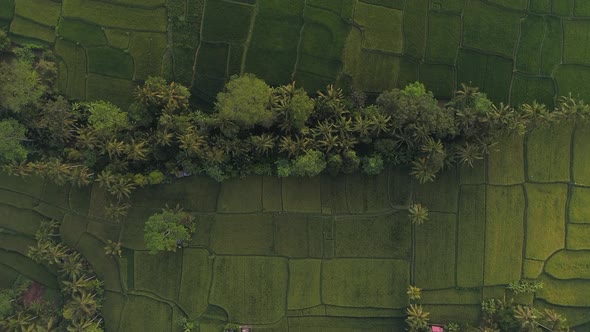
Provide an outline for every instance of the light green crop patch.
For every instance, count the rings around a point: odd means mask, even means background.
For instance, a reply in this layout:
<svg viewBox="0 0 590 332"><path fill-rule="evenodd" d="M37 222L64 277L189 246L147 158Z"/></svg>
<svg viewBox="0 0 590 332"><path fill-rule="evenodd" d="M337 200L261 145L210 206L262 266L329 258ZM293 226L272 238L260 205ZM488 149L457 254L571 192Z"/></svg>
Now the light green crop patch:
<svg viewBox="0 0 590 332"><path fill-rule="evenodd" d="M590 225L584 224L567 224L567 249L573 249L578 250L583 249L590 250Z"/></svg>
<svg viewBox="0 0 590 332"><path fill-rule="evenodd" d="M551 78L545 78L537 77L533 78L515 74L512 85L510 104L515 107L519 107L524 103L531 103L536 100L538 102L546 105L548 109L553 109L554 105L553 97L556 93L554 82Z"/></svg>
<svg viewBox="0 0 590 332"><path fill-rule="evenodd" d="M289 261L289 277L288 300L288 308L289 310L310 308L321 304L320 277L321 279L321 260L313 259L292 260Z"/></svg>
<svg viewBox="0 0 590 332"><path fill-rule="evenodd" d="M129 52L133 58L134 66L134 73L133 78L136 80L144 80L151 76L161 76L162 70L162 59L167 46L167 38L166 34L162 33L136 32L132 32L129 43Z"/></svg>
<svg viewBox="0 0 590 332"><path fill-rule="evenodd" d="M563 20L564 29L564 58L566 63L571 64L589 64L590 50L590 36L587 32L590 28L590 22L577 20Z"/></svg>
<svg viewBox="0 0 590 332"><path fill-rule="evenodd" d="M456 226L456 215L449 213L442 213L430 212L429 219L423 224L416 226L415 237L416 244L415 251L415 285L424 289L450 288L455 286L456 263L455 258Z"/></svg>
<svg viewBox="0 0 590 332"><path fill-rule="evenodd" d="M528 135L526 144L527 148L527 170L528 180L536 182L555 182L559 181L566 182L570 181L570 147L573 127L571 123L562 123L552 125L547 127L535 129ZM552 139L547 140L548 136Z"/></svg>
<svg viewBox="0 0 590 332"><path fill-rule="evenodd" d="M380 332L403 331L406 326L402 318L391 318L391 316L387 318L362 318L340 317L319 317L310 316L306 317L289 317L289 327L288 331L293 332L317 332L321 331L334 332L348 332L365 331Z"/></svg>
<svg viewBox="0 0 590 332"><path fill-rule="evenodd" d="M543 271L544 263L543 261L539 261L535 260L525 259L523 265L523 277L527 279L534 279L538 278Z"/></svg>
<svg viewBox="0 0 590 332"><path fill-rule="evenodd" d="M488 55L481 52L465 49L461 49L457 60L458 84L463 83L478 87L480 90L485 92L489 98L495 102L507 102L509 97L507 88L512 80L513 70L513 62L500 56Z"/></svg>
<svg viewBox="0 0 590 332"><path fill-rule="evenodd" d="M84 100L86 96L86 82L87 62L85 49L72 43L62 40L57 40L55 48L57 54L65 63L67 70L67 87L65 91L63 91L68 97L80 100ZM60 72L60 76L65 73Z"/></svg>
<svg viewBox="0 0 590 332"><path fill-rule="evenodd" d="M173 323L172 308L169 304L155 300L145 296L128 294L126 300L121 318L121 323L119 327L119 331L167 331L172 330Z"/></svg>
<svg viewBox="0 0 590 332"><path fill-rule="evenodd" d="M379 216L364 217L362 216L349 216L337 217L334 221L335 256L338 257L367 257L384 258L409 259L411 255L411 224L407 217L406 211Z"/></svg>
<svg viewBox="0 0 590 332"><path fill-rule="evenodd" d="M441 10L448 11L457 12L459 13L463 11L465 5L465 1L463 0L433 0L432 2L432 6L431 8L435 10Z"/></svg>
<svg viewBox="0 0 590 332"><path fill-rule="evenodd" d="M485 185L463 185L460 190L458 220L457 225L458 229L457 248L457 287L480 287L483 283L484 256L485 250L484 244L485 232Z"/></svg>
<svg viewBox="0 0 590 332"><path fill-rule="evenodd" d="M91 0L64 0L62 3L62 16L72 18L77 18L83 20L92 22L105 27L160 32L165 32L167 25L167 19L165 7L161 7L153 9L131 8L108 3Z"/></svg>
<svg viewBox="0 0 590 332"><path fill-rule="evenodd" d="M536 259L545 260L556 251L565 247L565 216L566 202L568 191L566 184L536 184L526 183L525 188L527 198L526 231L526 257Z"/></svg>
<svg viewBox="0 0 590 332"><path fill-rule="evenodd" d="M427 43L425 55L425 61L431 62L451 64L454 65L460 43L461 35L461 17L457 15L451 15L443 13L431 12L429 16Z"/></svg>
<svg viewBox="0 0 590 332"><path fill-rule="evenodd" d="M214 270L209 302L222 308L227 312L230 321L247 322L254 324L267 324L275 322L282 318L285 314L287 301L286 294L288 279L288 263L287 259L276 257L258 257L216 256L214 264Z"/></svg>
<svg viewBox="0 0 590 332"><path fill-rule="evenodd" d="M542 275L538 280L543 282L544 287L536 292L536 297L542 299L551 304L564 306L581 307L586 307L590 306L590 297L583 295L590 294L590 283L586 280L559 280Z"/></svg>
<svg viewBox="0 0 590 332"><path fill-rule="evenodd" d="M398 260L376 259L369 260L363 259L333 259L323 261L322 274L322 297L325 304L350 307L395 308L402 308L408 305L406 289L409 284L409 273L410 266L409 262Z"/></svg>
<svg viewBox="0 0 590 332"><path fill-rule="evenodd" d="M569 206L569 221L577 223L590 223L590 188L579 187L573 185L572 190L571 198Z"/></svg>
<svg viewBox="0 0 590 332"><path fill-rule="evenodd" d="M250 22L254 10L253 6L237 4L232 2L228 2L221 0L210 0L205 2L202 36L204 41L215 42L240 43L244 43L250 31Z"/></svg>
<svg viewBox="0 0 590 332"><path fill-rule="evenodd" d="M63 18L61 18L58 28L58 34L62 38L72 42L78 42L85 46L101 46L106 44L107 42L104 31L99 26L81 21Z"/></svg>
<svg viewBox="0 0 590 332"><path fill-rule="evenodd" d="M363 44L363 48L383 51L395 53L401 53L403 49L402 19L403 13L401 10L391 9L385 8L381 6L377 6L358 2L355 9L354 16L354 20L365 28Z"/></svg>
<svg viewBox="0 0 590 332"><path fill-rule="evenodd" d="M590 265L590 251L576 251L562 250L555 254L546 262L545 271L548 275L561 280L574 279L590 279L590 269L588 268Z"/></svg>
<svg viewBox="0 0 590 332"><path fill-rule="evenodd" d="M180 284L182 268L183 257L180 252L162 252L155 255L145 251L134 251L134 284L136 289L148 291L154 293L167 300L173 301L177 301Z"/></svg>
<svg viewBox="0 0 590 332"><path fill-rule="evenodd" d="M153 7L159 7L165 4L167 0L143 0L139 1L135 0L102 0L100 1L131 7L138 7L142 8Z"/></svg>
<svg viewBox="0 0 590 332"><path fill-rule="evenodd" d="M499 187L493 186L488 186L486 197L486 223L484 285L495 285L506 284L520 279L521 275L523 242L523 225L525 201L522 186Z"/></svg>
<svg viewBox="0 0 590 332"><path fill-rule="evenodd" d="M478 49L484 51L503 55L508 57L512 57L516 44L518 35L520 19L524 15L507 10L503 10L480 1L468 1L464 14L463 42L465 46Z"/></svg>
<svg viewBox="0 0 590 332"><path fill-rule="evenodd" d="M309 241L312 236L308 234L308 218L299 214L282 214L273 216L274 228L274 250L277 255L292 257L309 257Z"/></svg>
<svg viewBox="0 0 590 332"><path fill-rule="evenodd" d="M558 95L563 96L568 96L571 92L572 97L582 99L589 95L590 95L590 85L586 84L590 79L590 69L588 66L578 65L560 65L555 72L554 77L558 87Z"/></svg>
<svg viewBox="0 0 590 332"><path fill-rule="evenodd" d="M130 33L122 30L114 29L105 29L104 31L107 38L108 42L111 47L122 49L126 49L129 47L129 43Z"/></svg>
<svg viewBox="0 0 590 332"><path fill-rule="evenodd" d="M49 43L53 43L55 40L55 33L54 29L48 27L43 25L38 24L33 21L23 18L19 16L15 16L10 26L9 33L29 38L37 39L38 40Z"/></svg>
<svg viewBox="0 0 590 332"><path fill-rule="evenodd" d="M574 12L575 16L590 16L590 3L585 1L575 1L574 4Z"/></svg>
<svg viewBox="0 0 590 332"><path fill-rule="evenodd" d="M43 25L54 27L57 25L61 10L61 4L57 2L45 0L16 0L15 9L15 14L22 17L29 19Z"/></svg>

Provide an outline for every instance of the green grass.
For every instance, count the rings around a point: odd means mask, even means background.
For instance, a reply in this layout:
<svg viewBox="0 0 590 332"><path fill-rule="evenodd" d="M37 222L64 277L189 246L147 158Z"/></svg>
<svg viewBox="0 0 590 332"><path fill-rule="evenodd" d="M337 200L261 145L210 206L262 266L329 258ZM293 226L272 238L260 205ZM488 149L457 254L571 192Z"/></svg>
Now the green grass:
<svg viewBox="0 0 590 332"><path fill-rule="evenodd" d="M303 259L299 260L289 260L289 275L288 298L288 308L289 310L310 308L321 304L321 281L321 260L313 259Z"/></svg>
<svg viewBox="0 0 590 332"><path fill-rule="evenodd" d="M67 87L65 91L62 91L69 97L75 99L82 100L86 98L86 83L87 63L86 50L80 46L77 46L73 43L68 42L64 40L57 40L55 46L55 50L58 56L65 62L67 69Z"/></svg>
<svg viewBox="0 0 590 332"><path fill-rule="evenodd" d="M292 257L308 257L308 223L312 222L307 218L297 214L283 214L273 216L274 226L274 248L277 255Z"/></svg>
<svg viewBox="0 0 590 332"><path fill-rule="evenodd" d="M229 215L218 214L215 219L215 223L211 232L211 247L213 251L222 254L237 254L260 255L271 254L273 251L273 235L274 227L271 214L233 214ZM249 241L242 241L245 237Z"/></svg>
<svg viewBox="0 0 590 332"><path fill-rule="evenodd" d="M299 86L303 86L308 93L317 93L317 91L325 91L327 86L334 83L341 64L337 61L311 57L303 54L300 57L298 64L298 68L294 76L294 80ZM315 73L316 69L327 74L328 76L319 75Z"/></svg>
<svg viewBox="0 0 590 332"><path fill-rule="evenodd" d="M397 78L400 67L400 57L377 52L366 51L364 50L361 52L358 64L358 73L351 72L357 86L361 89L368 92L375 92L375 93L394 88L397 84Z"/></svg>
<svg viewBox="0 0 590 332"><path fill-rule="evenodd" d="M181 252L164 252L154 255L144 251L135 251L134 256L134 285L136 289L148 291L156 294L164 299L171 301L177 301L180 284L182 269L182 264L183 258Z"/></svg>
<svg viewBox="0 0 590 332"><path fill-rule="evenodd" d="M45 219L43 216L31 210L25 209L21 209L8 205L0 204L0 227L4 228L28 235L34 235L39 227L41 221Z"/></svg>
<svg viewBox="0 0 590 332"><path fill-rule="evenodd" d="M408 303L406 289L409 284L410 265L407 261L379 259L333 259L324 261L322 265L322 299L325 304L349 307L396 308L404 308Z"/></svg>
<svg viewBox="0 0 590 332"><path fill-rule="evenodd" d="M512 85L510 103L515 107L517 107L524 103L530 104L535 100L546 105L548 109L553 109L554 105L553 98L556 93L554 83L551 78L535 78L527 77L516 74L515 73Z"/></svg>
<svg viewBox="0 0 590 332"><path fill-rule="evenodd" d="M64 209L70 208L68 203L71 184L58 185L48 179L44 187L43 193L41 197L41 200L51 205Z"/></svg>
<svg viewBox="0 0 590 332"><path fill-rule="evenodd" d="M71 214L66 214L60 226L60 234L62 242L66 245L73 248L77 246L80 237L86 230L89 221L84 217L78 216Z"/></svg>
<svg viewBox="0 0 590 332"><path fill-rule="evenodd" d="M50 288L58 289L57 277L48 270L48 269L41 265L36 263L25 256L15 252L11 252L0 250L0 268L4 265L9 267L17 271L21 274L32 280L36 281Z"/></svg>
<svg viewBox="0 0 590 332"><path fill-rule="evenodd" d="M208 295L211 279L211 272L213 261L209 256L208 251L203 249L191 249L183 249L182 268L182 272L178 303L189 315L189 319L195 319L204 313L208 305Z"/></svg>
<svg viewBox="0 0 590 332"><path fill-rule="evenodd" d="M15 16L10 26L10 33L13 34L29 38L36 39L48 43L53 43L55 39L55 34L54 29L44 26L19 16Z"/></svg>
<svg viewBox="0 0 590 332"><path fill-rule="evenodd" d="M555 68L561 63L562 43L563 28L560 19L556 17L546 16L545 31L545 39L543 44L541 68L541 74L553 76Z"/></svg>
<svg viewBox="0 0 590 332"><path fill-rule="evenodd" d="M433 92L434 95L438 97L451 99L456 88L456 70L454 66L447 65L423 64L419 68L420 81L425 85L428 90Z"/></svg>
<svg viewBox="0 0 590 332"><path fill-rule="evenodd" d="M428 207L429 211L450 212L457 212L457 201L459 193L458 178L456 169L449 169L436 175L435 181L422 184L416 184L414 188L416 202L420 203Z"/></svg>
<svg viewBox="0 0 590 332"><path fill-rule="evenodd" d="M108 100L114 104L124 109L132 103L133 99L133 93L137 84L130 80L115 78L92 73L88 73L87 93L87 100L91 101L98 100Z"/></svg>
<svg viewBox="0 0 590 332"><path fill-rule="evenodd" d="M546 262L545 269L546 273L554 278L562 280L575 279L590 279L590 269L587 268L590 266L590 251L577 251L561 250L554 255Z"/></svg>
<svg viewBox="0 0 590 332"><path fill-rule="evenodd" d="M136 80L144 80L151 76L161 76L162 72L162 59L167 46L167 36L163 33L156 33L134 32L130 35L129 48L129 52L133 58L135 69L133 77Z"/></svg>
<svg viewBox="0 0 590 332"><path fill-rule="evenodd" d="M311 178L305 177L289 177L283 178L282 187L282 198L284 211L292 212L315 213L321 213L321 207L320 178L318 177Z"/></svg>
<svg viewBox="0 0 590 332"><path fill-rule="evenodd" d="M168 331L172 330L172 324L177 325L173 322L172 315L172 308L167 304L144 296L132 295L127 295L126 301L121 319L121 323L119 327L119 331Z"/></svg>
<svg viewBox="0 0 590 332"><path fill-rule="evenodd" d="M346 190L346 196L347 204L350 209L350 213L354 214L371 212L386 211L392 210L389 200L388 189L388 176L387 172L383 172L376 176L367 176L359 173L347 175L345 179L341 180L345 182Z"/></svg>
<svg viewBox="0 0 590 332"><path fill-rule="evenodd" d="M262 177L254 175L245 178L233 179L222 182L218 200L218 207L217 211L223 213L236 213L259 212L262 210ZM244 190L248 190L248 195L244 195Z"/></svg>
<svg viewBox="0 0 590 332"><path fill-rule="evenodd" d="M58 69L57 90L64 94L67 89L67 82L68 76L67 67L64 61L60 60L57 62Z"/></svg>
<svg viewBox="0 0 590 332"><path fill-rule="evenodd" d="M454 65L461 39L461 17L456 15L452 15L441 13L432 12L429 16L427 45L425 55L425 61L432 62L449 64Z"/></svg>
<svg viewBox="0 0 590 332"><path fill-rule="evenodd" d="M538 278L541 273L542 273L544 265L544 262L535 260L525 259L524 258L523 267L523 278L528 279L534 279Z"/></svg>
<svg viewBox="0 0 590 332"><path fill-rule="evenodd" d="M590 64L588 58L590 55L590 36L586 33L590 28L590 23L585 21L575 20L564 20L563 22L564 32L564 60L570 64Z"/></svg>
<svg viewBox="0 0 590 332"><path fill-rule="evenodd" d="M131 7L158 7L164 5L166 2L166 0L143 0L139 2L136 0L101 0L101 1L109 3L125 5Z"/></svg>
<svg viewBox="0 0 590 332"><path fill-rule="evenodd" d="M91 187L78 188L77 186L72 186L69 193L68 205L69 209L75 212L83 215L87 215L89 209L91 194Z"/></svg>
<svg viewBox="0 0 590 332"><path fill-rule="evenodd" d="M574 224L567 224L567 239L566 241L568 249L572 249L576 250L583 249L590 249L590 225Z"/></svg>
<svg viewBox="0 0 590 332"><path fill-rule="evenodd" d="M59 2L44 0L30 0L24 1L20 0L16 1L15 14L21 17L37 22L37 23L51 27L57 26L59 15L60 17L61 5Z"/></svg>
<svg viewBox="0 0 590 332"><path fill-rule="evenodd" d="M400 10L404 9L404 1L394 0L393 1L389 0L361 0L358 2L363 3L370 4L374 5L379 6L396 9L400 9Z"/></svg>
<svg viewBox="0 0 590 332"><path fill-rule="evenodd" d="M518 135L510 136L506 135L499 139L499 144L492 151L487 159L488 163L488 183L500 185L518 184L524 182L524 174L525 170L524 163L524 137Z"/></svg>
<svg viewBox="0 0 590 332"><path fill-rule="evenodd" d="M533 15L529 15L521 22L521 37L516 56L516 67L520 70L532 74L539 74L543 57L542 48L545 37L546 29L546 21L545 17Z"/></svg>
<svg viewBox="0 0 590 332"><path fill-rule="evenodd" d="M93 0L64 0L62 4L62 16L68 18L76 18L87 21L106 27L159 32L166 32L167 18L165 8L163 7L152 9L131 8Z"/></svg>
<svg viewBox="0 0 590 332"><path fill-rule="evenodd" d="M573 143L572 173L574 183L584 185L590 185L590 175L587 171L587 168L590 163L590 154L587 153L587 149L586 147L590 139L590 126L584 124L582 125L577 125L574 132Z"/></svg>
<svg viewBox="0 0 590 332"><path fill-rule="evenodd" d="M406 211L386 215L366 217L360 216L355 217L351 216L336 217L334 224L335 256L346 257L365 257L409 259L411 254L411 224L407 217Z"/></svg>
<svg viewBox="0 0 590 332"><path fill-rule="evenodd" d="M415 248L415 285L424 289L435 289L446 288L455 286L456 261L455 254L456 230L456 214L430 212L429 219L423 224L416 227L415 234L416 247Z"/></svg>
<svg viewBox="0 0 590 332"><path fill-rule="evenodd" d="M128 54L116 49L108 47L87 48L88 56L88 69L89 73L104 75L124 79L130 79L133 77L134 63L132 57Z"/></svg>
<svg viewBox="0 0 590 332"><path fill-rule="evenodd" d="M586 294L590 294L590 283L586 280L557 280L543 275L538 280L543 282L543 288L536 292L536 298L544 300L550 304L575 307L590 307L590 297L586 296Z"/></svg>
<svg viewBox="0 0 590 332"><path fill-rule="evenodd" d="M251 257L217 256L214 263L213 279L209 302L211 304L219 306L227 311L230 321L247 322L254 324L266 324L278 321L285 313L287 300L285 291L288 281L288 263L286 259L275 257Z"/></svg>
<svg viewBox="0 0 590 332"><path fill-rule="evenodd" d="M565 247L565 216L566 202L568 191L566 184L533 184L527 183L525 187L527 199L526 226L526 257L545 260L556 251Z"/></svg>
<svg viewBox="0 0 590 332"><path fill-rule="evenodd" d="M590 205L587 203L590 199L590 188L585 188L576 186L572 186L572 191L571 198L569 204L569 221L579 223L590 223Z"/></svg>
<svg viewBox="0 0 590 332"><path fill-rule="evenodd" d="M478 1L471 1L467 3L464 15L463 45L468 47L502 55L512 57L517 40L521 14L503 10L485 3Z"/></svg>
<svg viewBox="0 0 590 332"><path fill-rule="evenodd" d="M484 285L493 285L506 284L520 279L521 273L523 242L523 223L525 203L523 189L521 186L500 187L492 186L488 186L486 196L486 223Z"/></svg>
<svg viewBox="0 0 590 332"><path fill-rule="evenodd" d="M122 30L114 29L105 29L104 32L108 41L108 44L112 47L122 49L127 49L129 46L130 33Z"/></svg>
<svg viewBox="0 0 590 332"><path fill-rule="evenodd" d="M88 261L95 271L99 279L104 282L104 289L109 291L120 292L121 290L121 283L118 265L113 257L106 255L104 249L105 243L101 241L94 236L88 233L83 233L80 238L77 248L80 252ZM160 273L163 271L157 271Z"/></svg>
<svg viewBox="0 0 590 332"><path fill-rule="evenodd" d="M558 95L562 96L563 95L567 96L571 93L573 97L581 99L585 98L590 92L590 88L586 83L590 78L590 69L588 66L574 65L560 65L555 72L554 77L558 87Z"/></svg>
<svg viewBox="0 0 590 332"><path fill-rule="evenodd" d="M107 41L104 32L98 26L81 21L63 18L60 21L58 28L58 34L64 39L75 43L78 42L83 45L88 46L99 46L106 45Z"/></svg>
<svg viewBox="0 0 590 332"><path fill-rule="evenodd" d="M120 233L121 223L114 222L100 221L90 219L88 223L87 231L105 243L109 240L117 242Z"/></svg>
<svg viewBox="0 0 590 332"><path fill-rule="evenodd" d="M457 224L458 230L457 246L458 244L457 261L457 286L462 287L480 287L483 283L483 274L485 249L484 245L485 231L485 185L463 185L460 190L458 220Z"/></svg>
<svg viewBox="0 0 590 332"><path fill-rule="evenodd" d="M569 123L563 123L558 125L552 125L546 128L536 129L529 134L527 138L527 173L529 181L548 182L561 181L568 182L570 179L570 146L573 126ZM547 140L548 136L552 139Z"/></svg>
<svg viewBox="0 0 590 332"><path fill-rule="evenodd" d="M246 5L242 5L234 3L226 2L222 0L210 0L205 2L202 37L206 41L213 42L244 43L249 33L250 21L255 7Z"/></svg>
<svg viewBox="0 0 590 332"><path fill-rule="evenodd" d="M401 53L403 48L402 21L403 12L400 10L384 8L385 7L371 5L360 2L358 2L355 9L354 16L354 20L365 28L363 46L364 48L377 50L396 53Z"/></svg>
<svg viewBox="0 0 590 332"><path fill-rule="evenodd" d="M227 77L227 62L229 54L229 48L227 44L219 43L220 44L202 42L199 48L199 53L198 51L196 70L197 76L202 75L223 79Z"/></svg>
<svg viewBox="0 0 590 332"><path fill-rule="evenodd" d="M124 245L124 247L134 250L144 250L146 249L144 241L144 227L147 220L152 214L159 213L164 206L158 204L148 208L132 204L127 216L124 221L122 227L123 227L121 241ZM177 206L175 204L168 206Z"/></svg>

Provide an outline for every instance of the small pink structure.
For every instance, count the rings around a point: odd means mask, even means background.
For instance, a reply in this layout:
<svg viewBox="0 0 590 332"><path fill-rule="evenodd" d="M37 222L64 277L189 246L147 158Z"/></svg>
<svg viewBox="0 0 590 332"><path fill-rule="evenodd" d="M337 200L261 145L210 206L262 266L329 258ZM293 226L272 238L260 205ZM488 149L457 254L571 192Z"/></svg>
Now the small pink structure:
<svg viewBox="0 0 590 332"><path fill-rule="evenodd" d="M440 326L432 325L431 328L431 332L444 332L444 328Z"/></svg>

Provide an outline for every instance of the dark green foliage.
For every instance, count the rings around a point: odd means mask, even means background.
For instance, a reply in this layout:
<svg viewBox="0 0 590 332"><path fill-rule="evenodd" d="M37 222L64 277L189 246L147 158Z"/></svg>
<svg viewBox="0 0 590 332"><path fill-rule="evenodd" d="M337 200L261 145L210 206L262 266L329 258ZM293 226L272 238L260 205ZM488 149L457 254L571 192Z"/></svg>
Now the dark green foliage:
<svg viewBox="0 0 590 332"><path fill-rule="evenodd" d="M223 120L236 122L237 124L246 128L250 128L256 125L260 125L268 127L272 124L274 116L267 106L270 100L272 89L263 81L251 74L247 74L242 76L232 78L226 86L226 91L218 93L216 107L219 113L219 118Z"/></svg>
<svg viewBox="0 0 590 332"><path fill-rule="evenodd" d="M44 93L45 88L41 83L39 75L34 69L32 61L25 58L21 58L6 62L0 62L0 108L10 110L14 112L20 112L27 106L36 103Z"/></svg>
<svg viewBox="0 0 590 332"><path fill-rule="evenodd" d="M4 163L11 162L19 162L24 161L27 157L28 152L23 146L21 142L26 140L25 132L26 128L13 119L0 120L0 141L4 142L0 146L0 162Z"/></svg>

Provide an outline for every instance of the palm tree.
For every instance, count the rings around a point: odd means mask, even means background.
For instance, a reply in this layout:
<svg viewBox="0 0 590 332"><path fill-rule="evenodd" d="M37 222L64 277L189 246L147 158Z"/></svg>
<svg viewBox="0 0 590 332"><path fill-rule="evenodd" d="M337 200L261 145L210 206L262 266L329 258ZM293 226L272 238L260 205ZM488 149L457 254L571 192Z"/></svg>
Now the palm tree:
<svg viewBox="0 0 590 332"><path fill-rule="evenodd" d="M111 185L110 189L107 188L110 194L113 195L120 201L124 198L123 197L129 198L131 191L135 189L135 185L133 181L123 176L118 175L115 182Z"/></svg>
<svg viewBox="0 0 590 332"><path fill-rule="evenodd" d="M412 162L412 171L410 174L415 176L421 184L433 181L435 177L435 172L431 168L428 158L420 158Z"/></svg>
<svg viewBox="0 0 590 332"><path fill-rule="evenodd" d="M117 180L117 176L111 173L111 171L107 170L103 170L98 175L96 180L101 188L105 188L106 190L110 190Z"/></svg>
<svg viewBox="0 0 590 332"><path fill-rule="evenodd" d="M23 311L21 311L16 315L8 318L0 322L0 326L1 326L8 332L19 332L32 331L29 329L33 326L33 322L35 317Z"/></svg>
<svg viewBox="0 0 590 332"><path fill-rule="evenodd" d="M162 146L170 146L173 140L174 136L173 134L166 129L165 129L160 131L158 131L155 136L155 140L157 145Z"/></svg>
<svg viewBox="0 0 590 332"><path fill-rule="evenodd" d="M424 311L421 305L410 304L410 305L407 309L408 318L407 316L406 323L408 324L409 330L407 331L414 332L425 331L428 327L428 322L429 318L428 317L429 313Z"/></svg>
<svg viewBox="0 0 590 332"><path fill-rule="evenodd" d="M369 120L371 124L371 133L378 137L382 133L386 133L390 127L391 116L388 115L383 112L376 112L370 115Z"/></svg>
<svg viewBox="0 0 590 332"><path fill-rule="evenodd" d="M99 304L96 300L96 294L92 293L82 290L83 291L74 293L70 300L65 307L64 312L64 317L71 320L79 319L82 317L92 317L96 313L99 308Z"/></svg>
<svg viewBox="0 0 590 332"><path fill-rule="evenodd" d="M76 130L77 137L76 138L76 146L81 149L87 149L92 150L98 146L99 142L96 133L92 128L88 127L83 127Z"/></svg>
<svg viewBox="0 0 590 332"><path fill-rule="evenodd" d="M126 145L127 149L126 151L127 157L128 159L134 161L142 161L146 159L146 155L148 154L150 150L146 145L147 145L147 141L143 140L136 142L134 138L131 138L131 143Z"/></svg>
<svg viewBox="0 0 590 332"><path fill-rule="evenodd" d="M101 320L95 317L91 319L84 317L78 318L71 321L67 328L67 332L77 332L96 331L100 331L100 326Z"/></svg>
<svg viewBox="0 0 590 332"><path fill-rule="evenodd" d="M117 140L115 137L114 139L106 143L106 144L103 148L102 153L105 153L104 152L108 153L110 159L115 159L112 157L118 157L122 155L127 149L127 144L125 144L125 142Z"/></svg>
<svg viewBox="0 0 590 332"><path fill-rule="evenodd" d="M129 204L118 202L114 203L110 203L109 206L105 207L105 217L109 219L111 219L118 222L119 221L127 215L128 211L131 206Z"/></svg>
<svg viewBox="0 0 590 332"><path fill-rule="evenodd" d="M63 281L63 286L62 290L67 294L82 294L87 291L91 290L94 285L94 280L93 282L94 277L89 277L85 275L81 275L71 280L67 280Z"/></svg>
<svg viewBox="0 0 590 332"><path fill-rule="evenodd" d="M271 134L265 133L261 135L254 135L250 137L250 141L256 152L260 154L266 155L274 149L275 145L276 137L273 137Z"/></svg>
<svg viewBox="0 0 590 332"><path fill-rule="evenodd" d="M68 180L79 187L84 187L92 183L93 176L94 174L90 172L90 170L87 166L83 165L74 165L76 166L71 166L70 171L69 178Z"/></svg>
<svg viewBox="0 0 590 332"><path fill-rule="evenodd" d="M50 246L46 249L48 249L49 264L54 264L52 263L58 264L62 262L70 253L69 254L69 250L67 247L60 243L51 243L50 241Z"/></svg>
<svg viewBox="0 0 590 332"><path fill-rule="evenodd" d="M122 252L121 249L121 242L114 242L110 240L107 240L107 244L104 248L105 252L106 255L111 256L115 256L121 257Z"/></svg>
<svg viewBox="0 0 590 332"><path fill-rule="evenodd" d="M324 135L323 135L316 141L317 147L321 150L326 153L328 153L333 149L337 149L340 145L340 139L338 135L336 134L329 133Z"/></svg>
<svg viewBox="0 0 590 332"><path fill-rule="evenodd" d="M180 146L179 144L180 149L186 150L189 155L197 156L201 151L206 142L205 137L199 135L194 127L190 127L182 134L177 136L178 142L179 140Z"/></svg>
<svg viewBox="0 0 590 332"><path fill-rule="evenodd" d="M60 272L64 274L70 278L70 279L74 280L81 276L85 269L79 252L73 252L64 259L61 265Z"/></svg>
<svg viewBox="0 0 590 332"><path fill-rule="evenodd" d="M541 316L541 314L538 310L534 308L529 306L525 306L517 305L514 311L514 317L520 321L521 325L522 331L528 331L532 332L537 331L538 320Z"/></svg>

